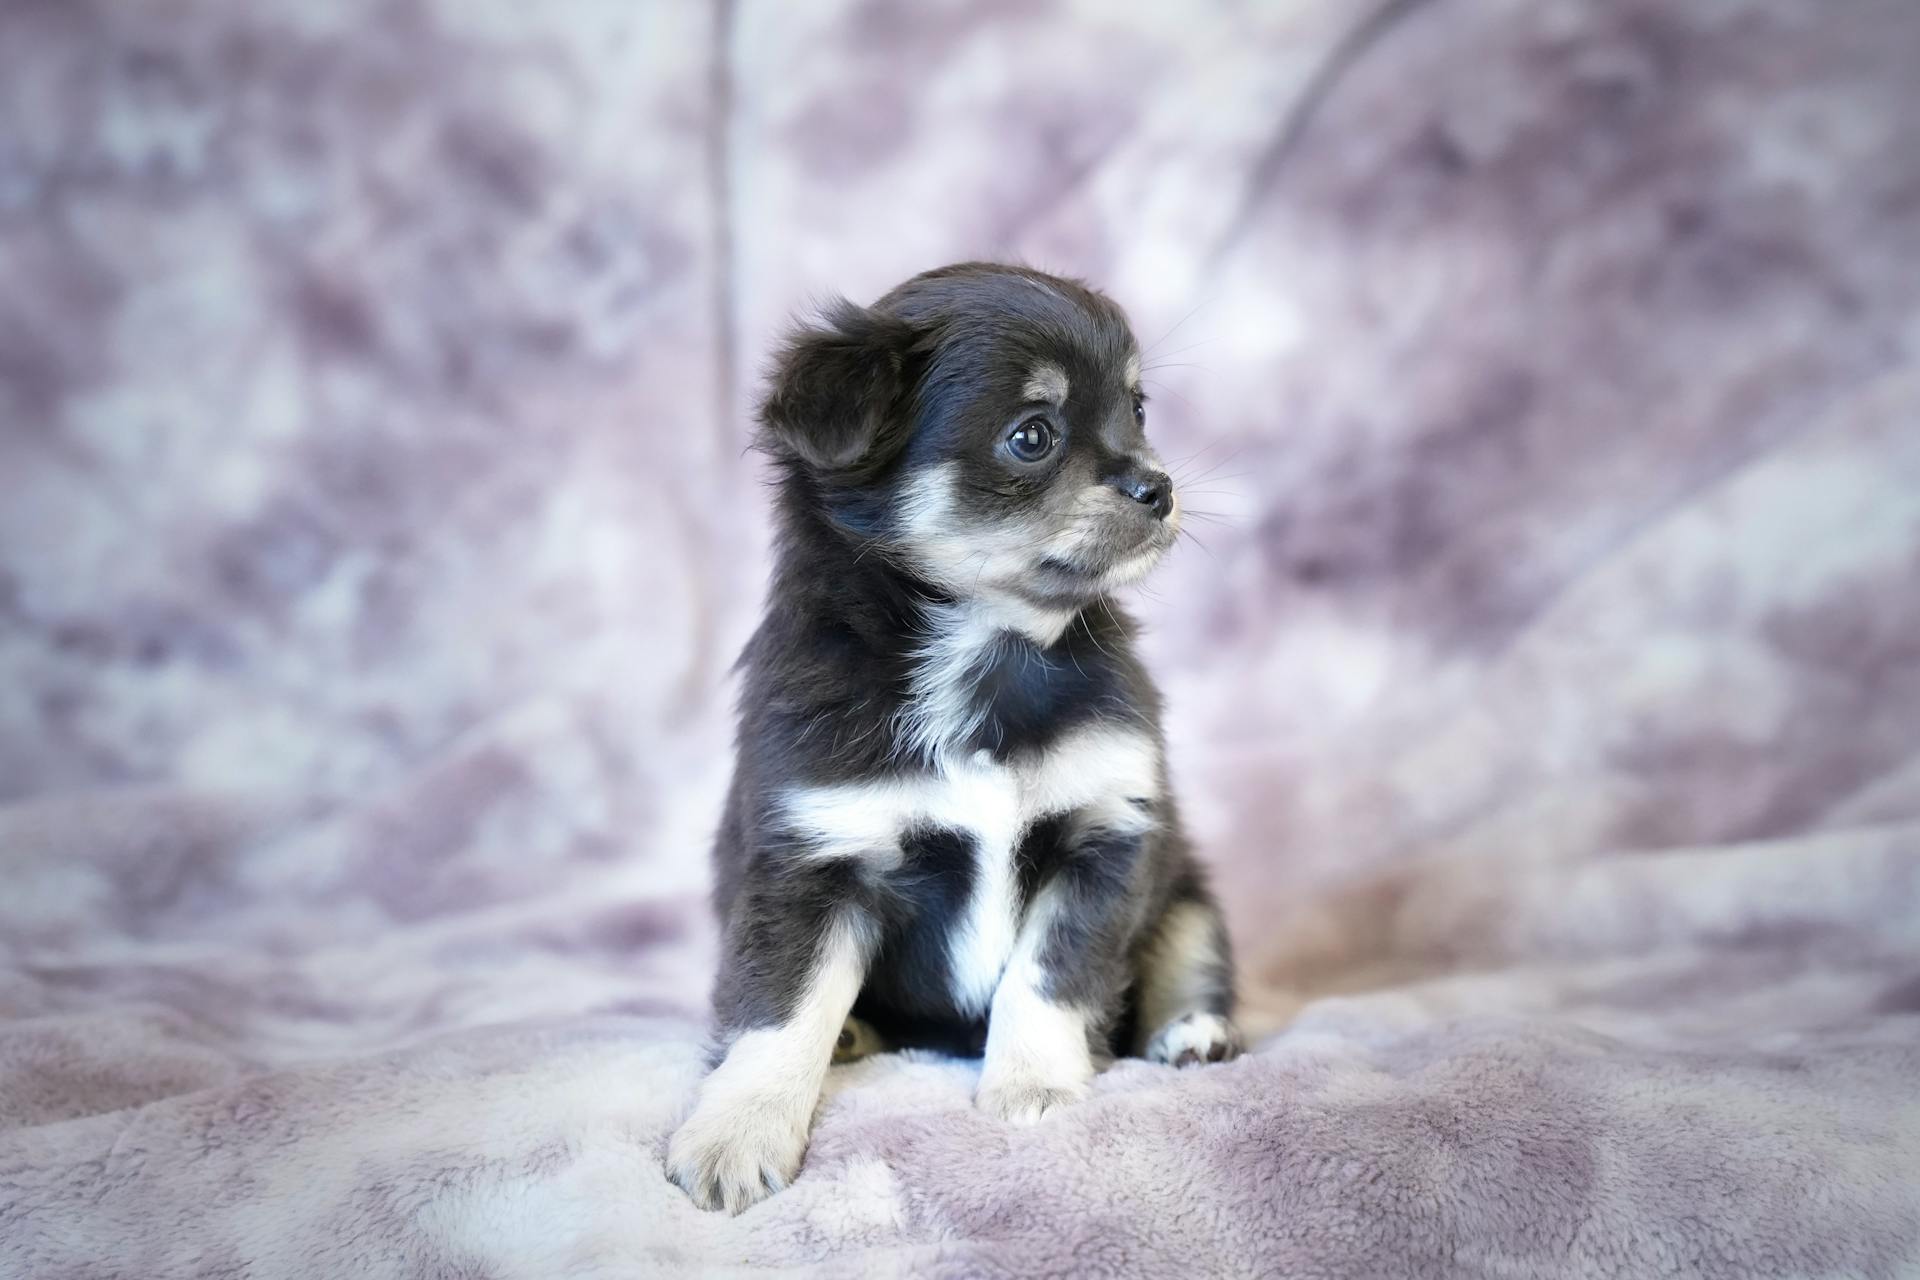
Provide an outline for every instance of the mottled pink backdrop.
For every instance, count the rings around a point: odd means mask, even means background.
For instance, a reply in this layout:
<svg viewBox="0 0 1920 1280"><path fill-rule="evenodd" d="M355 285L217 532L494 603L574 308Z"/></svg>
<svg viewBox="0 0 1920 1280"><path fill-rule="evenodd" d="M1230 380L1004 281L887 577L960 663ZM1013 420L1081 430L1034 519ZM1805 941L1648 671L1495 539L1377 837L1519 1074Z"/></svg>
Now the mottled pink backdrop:
<svg viewBox="0 0 1920 1280"><path fill-rule="evenodd" d="M1353 1273L1895 1272L1920 1258L1920 454L1920 8L1903 0L1402 1L1370 28L1361 5L566 3L0 2L0 1274L621 1274L752 1263L1020 1274L1025 1268ZM710 951L704 860L728 765L727 669L759 607L767 532L757 459L743 452L761 358L791 313L835 291L865 300L920 268L985 255L1088 277L1126 305L1151 353L1152 433L1181 476L1197 534L1133 602L1169 698L1176 785L1230 912L1260 1053L1190 1078L1123 1066L1083 1112L1021 1138L969 1113L967 1065L891 1058L837 1073L806 1178L737 1222L700 1217L658 1177L658 1145L690 1098Z"/></svg>

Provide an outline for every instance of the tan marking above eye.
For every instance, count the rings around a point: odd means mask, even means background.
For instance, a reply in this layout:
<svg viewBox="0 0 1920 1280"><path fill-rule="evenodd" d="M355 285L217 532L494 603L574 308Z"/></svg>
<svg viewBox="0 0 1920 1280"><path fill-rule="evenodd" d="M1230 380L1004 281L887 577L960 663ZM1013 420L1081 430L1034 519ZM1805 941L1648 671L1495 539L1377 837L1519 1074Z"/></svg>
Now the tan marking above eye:
<svg viewBox="0 0 1920 1280"><path fill-rule="evenodd" d="M1048 362L1042 362L1033 368L1023 388L1023 395L1027 401L1041 401L1064 406L1070 389L1067 373L1059 365Z"/></svg>

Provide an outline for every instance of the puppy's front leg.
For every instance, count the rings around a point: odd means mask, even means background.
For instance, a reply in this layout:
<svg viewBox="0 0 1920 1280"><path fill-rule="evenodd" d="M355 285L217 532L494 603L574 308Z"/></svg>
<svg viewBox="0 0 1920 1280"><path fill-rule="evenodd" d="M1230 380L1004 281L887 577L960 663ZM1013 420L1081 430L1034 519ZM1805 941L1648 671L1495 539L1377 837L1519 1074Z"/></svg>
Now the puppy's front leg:
<svg viewBox="0 0 1920 1280"><path fill-rule="evenodd" d="M843 908L829 913L810 930L812 947L799 946L799 965L793 965L794 939L763 927L750 910L740 915L730 932L719 1014L724 1034L731 1037L723 1060L703 1083L695 1110L669 1142L667 1172L700 1207L737 1213L787 1184L799 1170L825 1074L844 1022L861 987L871 949L871 932L857 910Z"/></svg>
<svg viewBox="0 0 1920 1280"><path fill-rule="evenodd" d="M1141 837L1103 833L1076 848L1060 871L1036 895L991 1002L983 1069L976 1102L987 1113L1018 1123L1034 1123L1051 1109L1083 1098L1095 1071L1092 1048L1095 1037L1104 1033L1115 999L1125 984L1119 921L1125 910L1126 886L1137 860Z"/></svg>

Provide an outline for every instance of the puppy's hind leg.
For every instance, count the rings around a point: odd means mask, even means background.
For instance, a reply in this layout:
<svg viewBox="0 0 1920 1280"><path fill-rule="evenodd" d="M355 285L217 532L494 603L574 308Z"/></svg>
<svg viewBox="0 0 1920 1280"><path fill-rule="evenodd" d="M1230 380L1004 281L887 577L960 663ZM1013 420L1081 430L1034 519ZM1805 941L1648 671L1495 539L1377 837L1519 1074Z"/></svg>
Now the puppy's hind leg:
<svg viewBox="0 0 1920 1280"><path fill-rule="evenodd" d="M1232 960L1225 927L1216 904L1197 879L1184 881L1137 954L1137 1038L1133 1052L1152 1061L1182 1066L1229 1060L1241 1051L1241 1037L1233 1022Z"/></svg>
<svg viewBox="0 0 1920 1280"><path fill-rule="evenodd" d="M833 1051L832 1060L834 1064L849 1063L886 1050L888 1046L878 1032L864 1020L856 1016L849 1015L841 1028Z"/></svg>

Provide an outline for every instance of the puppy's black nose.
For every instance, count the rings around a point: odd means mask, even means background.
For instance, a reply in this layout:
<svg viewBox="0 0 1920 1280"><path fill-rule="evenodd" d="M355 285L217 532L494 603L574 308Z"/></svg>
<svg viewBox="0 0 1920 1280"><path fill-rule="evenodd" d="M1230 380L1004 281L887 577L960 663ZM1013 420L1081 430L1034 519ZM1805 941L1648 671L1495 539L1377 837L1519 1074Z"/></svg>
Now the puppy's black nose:
<svg viewBox="0 0 1920 1280"><path fill-rule="evenodd" d="M1113 485L1127 496L1149 508L1157 518L1164 519L1170 513L1173 503L1172 485L1169 477L1161 472L1142 469L1131 469L1114 479Z"/></svg>

